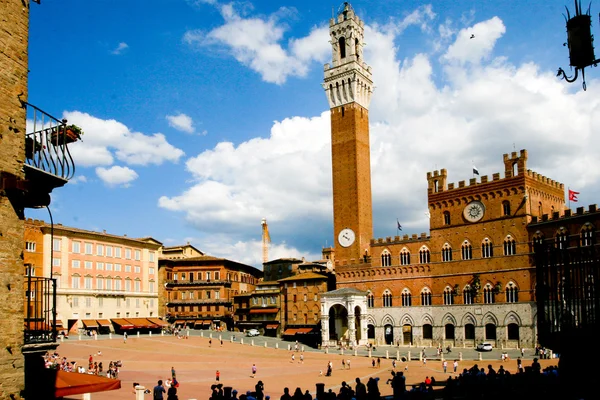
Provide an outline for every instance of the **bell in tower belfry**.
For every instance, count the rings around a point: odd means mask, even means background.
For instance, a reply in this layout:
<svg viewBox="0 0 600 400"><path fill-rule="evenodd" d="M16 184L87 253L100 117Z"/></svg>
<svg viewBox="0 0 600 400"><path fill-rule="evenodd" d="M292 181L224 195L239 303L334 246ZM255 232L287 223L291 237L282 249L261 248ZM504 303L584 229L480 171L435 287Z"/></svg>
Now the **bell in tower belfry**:
<svg viewBox="0 0 600 400"><path fill-rule="evenodd" d="M364 43L364 22L357 16L349 3L345 2L340 7L336 16L330 20L330 43L332 47L332 63L325 65L325 77L323 85L330 106L331 118L332 157L333 207L334 212L335 256L336 262L351 264L363 262L365 251L370 254L370 241L373 235L372 220L369 126L368 110L373 88L370 67L363 61L362 50Z"/></svg>

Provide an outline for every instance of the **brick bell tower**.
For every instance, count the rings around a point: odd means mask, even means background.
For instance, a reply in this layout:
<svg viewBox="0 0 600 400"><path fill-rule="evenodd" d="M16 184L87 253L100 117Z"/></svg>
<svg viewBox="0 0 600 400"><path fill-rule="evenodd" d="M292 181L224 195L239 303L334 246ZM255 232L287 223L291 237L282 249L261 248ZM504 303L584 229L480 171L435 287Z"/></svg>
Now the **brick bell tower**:
<svg viewBox="0 0 600 400"><path fill-rule="evenodd" d="M364 22L356 15L349 3L345 2L341 7L336 18L330 20L330 33L332 49L332 64L325 64L325 77L323 85L329 102L331 114L332 166L335 257L337 263L360 263L366 253L370 256L370 241L373 236L372 217L369 128L368 109L373 88L371 77L371 68L363 61L364 31Z"/></svg>

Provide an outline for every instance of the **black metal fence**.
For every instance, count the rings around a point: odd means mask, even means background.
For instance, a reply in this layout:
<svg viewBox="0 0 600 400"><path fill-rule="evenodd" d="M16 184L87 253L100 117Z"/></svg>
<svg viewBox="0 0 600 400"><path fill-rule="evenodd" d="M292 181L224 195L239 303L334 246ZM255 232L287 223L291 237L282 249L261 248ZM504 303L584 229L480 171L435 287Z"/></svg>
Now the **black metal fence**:
<svg viewBox="0 0 600 400"><path fill-rule="evenodd" d="M26 344L37 343L52 343L56 341L57 330L56 329L56 315L55 311L56 303L56 279L32 276L25 276L25 293L26 297L25 302L25 307L24 336Z"/></svg>
<svg viewBox="0 0 600 400"><path fill-rule="evenodd" d="M75 164L67 145L70 141L67 130L66 120L59 120L35 106L26 102L22 102L27 109L27 128L25 148L26 156L26 164L63 179L68 180L74 176L75 170Z"/></svg>
<svg viewBox="0 0 600 400"><path fill-rule="evenodd" d="M599 332L600 324L600 245L584 246L559 249L554 242L536 243L534 247L536 264L536 296L538 311L538 340L541 345L551 348L556 351L561 351L561 344L571 343L575 340L583 340L594 337Z"/></svg>

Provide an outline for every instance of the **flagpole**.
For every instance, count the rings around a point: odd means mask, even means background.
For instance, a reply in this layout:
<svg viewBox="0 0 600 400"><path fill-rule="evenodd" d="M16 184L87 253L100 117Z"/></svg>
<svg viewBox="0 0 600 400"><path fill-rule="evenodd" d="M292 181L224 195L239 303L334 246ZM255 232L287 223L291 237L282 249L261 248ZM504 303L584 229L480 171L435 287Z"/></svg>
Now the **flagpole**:
<svg viewBox="0 0 600 400"><path fill-rule="evenodd" d="M570 192L570 187L568 187L567 196L568 194L567 198L568 196L568 207L569 211L571 209L570 204L570 197L571 199Z"/></svg>

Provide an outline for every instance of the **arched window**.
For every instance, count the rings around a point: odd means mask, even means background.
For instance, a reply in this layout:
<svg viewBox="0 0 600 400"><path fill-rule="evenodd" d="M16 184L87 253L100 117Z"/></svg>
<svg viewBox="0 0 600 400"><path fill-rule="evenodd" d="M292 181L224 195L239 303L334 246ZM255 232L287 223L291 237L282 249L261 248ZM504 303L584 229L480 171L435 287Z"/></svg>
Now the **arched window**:
<svg viewBox="0 0 600 400"><path fill-rule="evenodd" d="M391 255L390 253L387 249L383 251L381 255L381 266L386 267L391 266Z"/></svg>
<svg viewBox="0 0 600 400"><path fill-rule="evenodd" d="M426 306L431 306L432 293L431 292L428 288L423 288L421 292L421 305Z"/></svg>
<svg viewBox="0 0 600 400"><path fill-rule="evenodd" d="M427 323L425 324L424 324L422 328L423 332L423 339L431 339L433 338L432 329L432 325Z"/></svg>
<svg viewBox="0 0 600 400"><path fill-rule="evenodd" d="M494 289L490 283L487 283L484 288L483 290L484 298L484 303L489 304L495 303L495 294Z"/></svg>
<svg viewBox="0 0 600 400"><path fill-rule="evenodd" d="M513 282L509 282L506 287L505 291L506 295L506 302L509 303L514 303L518 302L518 288Z"/></svg>
<svg viewBox="0 0 600 400"><path fill-rule="evenodd" d="M461 247L462 259L465 260L471 260L472 258L472 247L470 243L466 240L465 240L462 245Z"/></svg>
<svg viewBox="0 0 600 400"><path fill-rule="evenodd" d="M493 257L493 246L491 241L487 238L485 238L481 245L482 251L482 257L484 258L488 258Z"/></svg>
<svg viewBox="0 0 600 400"><path fill-rule="evenodd" d="M561 227L558 231L555 237L555 245L557 249L566 249L568 246L568 233L565 228Z"/></svg>
<svg viewBox="0 0 600 400"><path fill-rule="evenodd" d="M369 307L373 308L374 306L374 296L370 291L367 295L367 307Z"/></svg>
<svg viewBox="0 0 600 400"><path fill-rule="evenodd" d="M594 243L594 231L593 227L590 223L586 223L582 228L580 234L581 246L587 247L588 246L592 246Z"/></svg>
<svg viewBox="0 0 600 400"><path fill-rule="evenodd" d="M504 255L515 255L516 253L516 241L509 235L508 234L504 241Z"/></svg>
<svg viewBox="0 0 600 400"><path fill-rule="evenodd" d="M445 243L442 249L442 260L443 262L452 261L452 251L451 246L447 243Z"/></svg>
<svg viewBox="0 0 600 400"><path fill-rule="evenodd" d="M444 290L443 294L444 304L446 305L450 305L454 304L454 300L452 288L449 286L447 286Z"/></svg>
<svg viewBox="0 0 600 400"><path fill-rule="evenodd" d="M541 218L543 214L543 209L542 202L539 202L538 205L538 217Z"/></svg>
<svg viewBox="0 0 600 400"><path fill-rule="evenodd" d="M420 264L425 264L430 263L430 253L429 249L425 246L423 246L419 251L419 260Z"/></svg>
<svg viewBox="0 0 600 400"><path fill-rule="evenodd" d="M402 293L401 295L402 301L402 306L404 307L408 307L412 305L412 297L409 290L405 288Z"/></svg>
<svg viewBox="0 0 600 400"><path fill-rule="evenodd" d="M400 254L400 264L403 265L409 265L410 263L410 253L408 249L407 248L403 248Z"/></svg>
<svg viewBox="0 0 600 400"><path fill-rule="evenodd" d="M510 340L518 340L520 339L519 330L519 326L515 323L511 323L507 325L507 339Z"/></svg>
<svg viewBox="0 0 600 400"><path fill-rule="evenodd" d="M450 212L446 211L444 211L443 214L444 221L444 225L450 225L451 223Z"/></svg>
<svg viewBox="0 0 600 400"><path fill-rule="evenodd" d="M466 304L473 304L473 291L470 285L466 285L464 289L463 290L463 303Z"/></svg>
<svg viewBox="0 0 600 400"><path fill-rule="evenodd" d="M506 200L502 202L502 208L504 217L505 216L509 216L511 215L511 211L510 202L507 200Z"/></svg>
<svg viewBox="0 0 600 400"><path fill-rule="evenodd" d="M343 59L346 57L346 46L345 39L343 36L339 38L339 44L340 54L340 58Z"/></svg>
<svg viewBox="0 0 600 400"><path fill-rule="evenodd" d="M388 290L386 289L382 297L383 303L383 307L391 307L393 306L392 297L392 293Z"/></svg>

